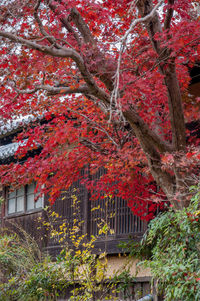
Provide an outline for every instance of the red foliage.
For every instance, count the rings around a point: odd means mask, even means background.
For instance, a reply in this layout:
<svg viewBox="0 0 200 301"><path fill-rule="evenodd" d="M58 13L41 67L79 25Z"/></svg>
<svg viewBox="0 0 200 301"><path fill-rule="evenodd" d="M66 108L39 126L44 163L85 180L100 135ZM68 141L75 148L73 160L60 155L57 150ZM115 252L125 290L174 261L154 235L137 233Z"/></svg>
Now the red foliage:
<svg viewBox="0 0 200 301"><path fill-rule="evenodd" d="M20 118L29 114L41 119L19 135L18 140L28 139L25 145L17 150L16 157L22 158L31 150L41 147L41 152L33 158L28 158L23 164L19 163L1 167L1 177L4 184L14 183L18 185L35 180L44 191L50 193L50 201L54 202L61 190L68 188L80 175L80 170L89 165L92 175L102 166L108 171L96 183L89 179L87 185L93 192L94 197L100 197L101 193L123 197L135 213L146 218L151 218L159 199L163 202L165 192L155 173L167 174L174 182L175 169L179 168L183 177L185 171L199 174L194 169L200 157L198 145L191 146L191 141L184 149L173 142L176 124L173 128L169 97L171 87L166 79L170 72L177 75L183 102L185 122L199 118L199 103L192 100L188 94L188 86L190 82L188 67L192 67L199 59L200 22L193 5L199 5L199 2L190 0L164 1L158 11L161 30L149 32L147 23L138 22L128 37L121 54L120 47L126 33L130 28L132 20L138 18L138 11L133 1L127 0L104 1L84 0L26 1L16 0L6 4L0 4L1 17L0 22L0 34L2 41L0 65L1 83L0 90L2 102L0 109L0 115L4 120ZM148 146L145 127L127 115L134 108L137 114L137 120L142 120L151 132L158 136L162 143L173 147L164 149L156 142L151 148L152 139ZM112 92L116 83L116 72L121 55L117 103L112 96ZM152 164L152 149L156 159ZM170 69L173 64L176 68L176 73ZM170 13L173 9L173 15L170 19ZM154 6L159 2L154 0ZM144 1L138 0L141 5Z"/></svg>

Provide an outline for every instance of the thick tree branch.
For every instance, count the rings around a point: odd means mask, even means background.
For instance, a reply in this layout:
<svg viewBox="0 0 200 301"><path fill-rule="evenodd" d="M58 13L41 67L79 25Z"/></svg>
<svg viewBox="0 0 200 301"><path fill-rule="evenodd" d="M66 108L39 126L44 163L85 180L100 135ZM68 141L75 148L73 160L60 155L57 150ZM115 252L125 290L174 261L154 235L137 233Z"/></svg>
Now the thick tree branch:
<svg viewBox="0 0 200 301"><path fill-rule="evenodd" d="M66 17L60 17L60 20L64 26L69 32L73 33L76 40L80 48L83 43L88 44L90 50L93 49L93 60L97 59L99 63L95 65L95 70L91 69L90 64L90 60L87 59L87 53L85 58L88 63L88 68L91 74L93 74L103 82L106 86L108 90L113 91L113 82L112 78L116 69L113 61L111 65L105 58L104 54L97 48L96 42L89 28L76 8L72 8L70 14ZM49 6L52 11L56 14L57 8L54 1L49 1ZM75 26L77 30L75 31L70 23L71 20ZM80 35L76 32L79 31ZM112 64L112 70L110 69ZM60 2L59 0L56 2Z"/></svg>
<svg viewBox="0 0 200 301"><path fill-rule="evenodd" d="M133 129L147 158L149 167L152 175L156 181L158 185L162 188L167 197L173 201L173 199L175 188L175 178L167 172L160 167L162 166L161 157L159 151L163 153L167 151L167 148L170 152L172 151L171 146L166 143L159 138L155 133L153 133L140 117L132 110L131 112L126 112L125 115Z"/></svg>
<svg viewBox="0 0 200 301"><path fill-rule="evenodd" d="M133 108L132 109L123 113L124 116L131 126L140 142L142 141L143 146L146 152L153 150L153 151L152 155L150 152L151 157L156 149L160 151L162 153L168 152L172 152L173 151L173 147L168 143L160 138L156 133L152 131L149 127L143 120L136 112Z"/></svg>
<svg viewBox="0 0 200 301"><path fill-rule="evenodd" d="M184 150L185 150L186 144L186 135L185 126L184 115L182 106L182 102L180 89L175 69L175 62L173 62L168 66L168 70L165 72L165 76L164 80L167 88L169 104L170 118L172 130L172 142L174 146L177 151Z"/></svg>
<svg viewBox="0 0 200 301"><path fill-rule="evenodd" d="M145 22L145 25L149 35L152 44L155 50L160 57L160 72L165 76L164 81L167 89L168 95L168 100L170 113L170 117L172 132L172 142L174 146L177 151L181 150L185 150L186 145L185 126L180 89L176 74L174 58L170 58L165 62L166 55L168 56L171 50L167 49L162 49L159 42L154 39L155 34L162 32L161 24L157 13L155 13L151 19ZM143 18L150 13L153 9L153 4L152 0L137 0L137 6L140 13Z"/></svg>
<svg viewBox="0 0 200 301"><path fill-rule="evenodd" d="M60 20L65 27L69 32L73 32L74 35L79 45L81 41L79 37L75 31L73 29L70 24L71 20L73 22L80 33L83 39L84 43L88 43L93 44L95 43L95 40L88 26L76 8L75 7L71 9L71 10L67 17L60 17ZM60 1L58 0L53 1L49 0L48 3L49 6L52 11L56 14L58 14ZM57 1L57 5L55 5L56 3Z"/></svg>
<svg viewBox="0 0 200 301"><path fill-rule="evenodd" d="M98 152L99 152L104 155L108 155L109 153L106 149L102 149L99 144L92 142L89 140L85 138L81 138L79 141L80 143L93 151Z"/></svg>
<svg viewBox="0 0 200 301"><path fill-rule="evenodd" d="M71 9L71 12L69 16L69 20L70 18L74 23L81 34L83 38L85 43L95 44L95 41L93 36L92 35L88 26L85 22L80 14L76 8L75 7Z"/></svg>
<svg viewBox="0 0 200 301"><path fill-rule="evenodd" d="M149 168L152 175L167 197L170 202L174 205L174 208L179 209L180 209L180 204L174 200L174 197L176 189L176 184L174 176L171 175L167 172L161 169L161 163L160 158L156 155L153 157L151 157L147 154L146 153L147 156Z"/></svg>
<svg viewBox="0 0 200 301"><path fill-rule="evenodd" d="M55 87L48 85L37 85L35 88L31 89L26 89L22 90L15 88L16 91L20 94L32 94L40 90L42 90L47 91L49 96L52 95L56 95L58 94L63 95L70 94L81 93L86 94L84 93L89 93L89 90L87 86L85 85L75 88L71 88L63 86L59 87Z"/></svg>
<svg viewBox="0 0 200 301"><path fill-rule="evenodd" d="M72 34L73 34L74 37L76 41L79 48L81 48L82 43L78 33L74 30L70 23L68 19L68 17L61 17L60 20L63 25L68 32ZM47 1L50 9L56 14L56 6L53 1Z"/></svg>
<svg viewBox="0 0 200 301"><path fill-rule="evenodd" d="M89 71L88 70L83 59L78 52L77 53L74 49L70 49L63 47L60 49L58 49L54 47L43 45L41 45L35 42L20 37L14 34L8 32L0 31L0 36L8 39L13 42L21 44L35 50L37 50L46 54L56 57L71 58L76 64L83 77L83 78L88 86L88 87L91 92L91 94L100 99L105 103L109 103L109 96L102 88L98 87L93 77Z"/></svg>
<svg viewBox="0 0 200 301"><path fill-rule="evenodd" d="M63 47L60 49L56 49L56 48L44 45L42 45L31 40L20 37L15 34L9 32L1 31L0 32L0 36L4 38L6 38L15 43L19 43L20 44L28 47L32 49L37 50L46 54L48 54L52 56L59 57L67 58L70 57L75 59L79 55L76 51L72 49L68 49L64 47Z"/></svg>
<svg viewBox="0 0 200 301"><path fill-rule="evenodd" d="M171 22L173 15L174 10L173 10L172 6L174 5L174 0L168 0L168 3L169 7L165 17L164 26L164 28L165 30L170 28Z"/></svg>

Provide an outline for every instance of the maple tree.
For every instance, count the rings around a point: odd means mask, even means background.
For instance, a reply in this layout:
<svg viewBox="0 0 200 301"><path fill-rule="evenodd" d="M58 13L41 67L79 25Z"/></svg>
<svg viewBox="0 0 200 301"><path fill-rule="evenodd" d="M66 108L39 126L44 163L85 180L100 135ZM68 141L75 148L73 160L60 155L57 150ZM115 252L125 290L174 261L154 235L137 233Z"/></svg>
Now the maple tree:
<svg viewBox="0 0 200 301"><path fill-rule="evenodd" d="M53 203L60 192L80 176L80 171L86 166L90 166L90 174L95 173L99 167L105 167L106 173L97 181L87 179L89 188L97 198L103 190L105 195L117 195L126 199L133 212L146 218L150 218L158 202L168 200L176 210L188 206L190 198L188 187L198 182L200 153L197 138L189 139L185 124L199 118L199 99L192 99L188 91L190 81L189 70L200 58L200 25L198 13L199 1L185 0L140 0L136 1L124 0L107 0L103 1L85 0L15 0L1 2L0 7L1 15L0 19L1 55L0 67L1 81L1 102L0 113L3 120L11 120L28 115L35 116L36 124L31 123L16 139L25 141L15 155L22 160L29 150L41 148L36 156L31 156L24 162L15 162L1 167L1 179L4 184L14 183L21 184L35 180L44 192L48 192Z"/></svg>

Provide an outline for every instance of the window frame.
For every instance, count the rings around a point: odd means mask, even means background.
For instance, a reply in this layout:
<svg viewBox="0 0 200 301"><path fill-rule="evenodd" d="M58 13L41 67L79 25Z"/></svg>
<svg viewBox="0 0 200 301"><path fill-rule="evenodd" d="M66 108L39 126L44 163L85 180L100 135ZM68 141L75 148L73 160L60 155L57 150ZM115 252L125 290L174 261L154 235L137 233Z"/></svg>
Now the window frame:
<svg viewBox="0 0 200 301"><path fill-rule="evenodd" d="M21 215L25 215L29 214L43 210L44 206L44 196L43 194L39 197L42 198L41 203L41 207L36 208L36 203L34 200L34 208L27 210L27 203L28 197L27 199L28 193L28 186L32 184L31 182L31 184L27 184L23 186L24 190L23 197L23 210L21 211L17 211L17 189L16 189L11 192L15 192L15 211L11 213L9 213L9 197L10 187L5 187L5 191L6 209L6 216L8 217L12 217ZM34 183L34 191L35 189L36 183ZM33 194L35 199L36 194L35 193L35 192ZM31 195L30 193L29 195Z"/></svg>

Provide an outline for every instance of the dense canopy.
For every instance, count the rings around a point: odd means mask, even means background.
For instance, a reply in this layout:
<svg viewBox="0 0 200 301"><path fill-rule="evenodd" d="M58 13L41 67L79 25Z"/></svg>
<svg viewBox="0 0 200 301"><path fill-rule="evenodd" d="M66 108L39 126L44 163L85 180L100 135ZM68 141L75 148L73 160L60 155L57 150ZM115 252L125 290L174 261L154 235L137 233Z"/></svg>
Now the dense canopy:
<svg viewBox="0 0 200 301"><path fill-rule="evenodd" d="M199 140L187 131L185 125L199 119L199 99L192 96L187 90L191 80L189 71L200 59L200 41L199 1L185 0L103 0L14 0L0 2L0 39L1 43L0 54L0 92L1 98L0 115L4 122L25 117L29 115L34 116L35 120L21 132L17 139L22 140L28 139L23 147L19 148L16 155L20 161L1 167L1 179L4 184L16 183L18 185L36 180L44 192L49 192L51 201L55 201L60 191L69 187L73 181L80 177L80 171L89 167L91 175L103 166L107 172L96 183L89 176L87 184L96 198L117 195L126 199L136 214L147 218L151 217L157 204L167 199L176 209L188 206L189 202L188 187L195 184L199 179ZM22 161L28 150L37 149L41 151L35 156Z"/></svg>

